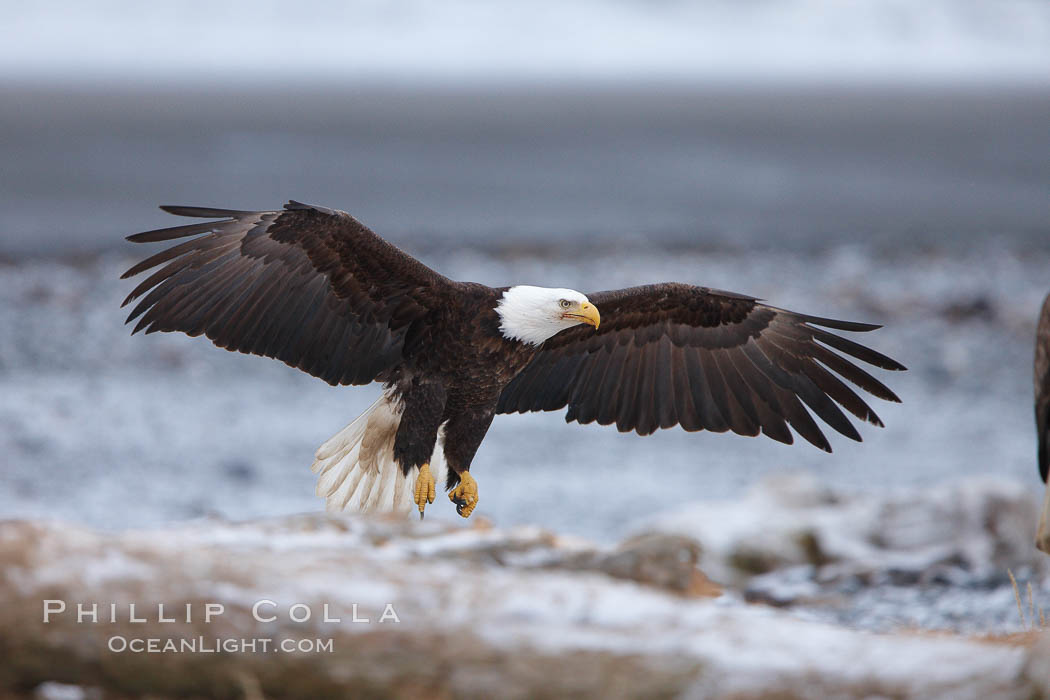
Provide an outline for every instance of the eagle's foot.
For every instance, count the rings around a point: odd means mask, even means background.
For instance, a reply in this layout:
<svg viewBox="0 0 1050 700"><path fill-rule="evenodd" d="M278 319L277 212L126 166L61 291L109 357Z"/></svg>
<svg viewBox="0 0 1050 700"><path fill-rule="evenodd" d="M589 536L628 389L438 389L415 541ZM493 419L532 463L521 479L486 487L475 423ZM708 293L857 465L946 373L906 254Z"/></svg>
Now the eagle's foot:
<svg viewBox="0 0 1050 700"><path fill-rule="evenodd" d="M477 483L470 474L469 471L465 470L459 473L460 479L459 484L449 493L449 497L452 502L456 504L456 509L458 514L465 518L469 517L478 503L478 488Z"/></svg>
<svg viewBox="0 0 1050 700"><path fill-rule="evenodd" d="M416 481L414 491L414 501L418 507L421 521L423 519L425 507L427 503L433 503L435 496L435 481L430 471L429 463L425 463L420 468Z"/></svg>

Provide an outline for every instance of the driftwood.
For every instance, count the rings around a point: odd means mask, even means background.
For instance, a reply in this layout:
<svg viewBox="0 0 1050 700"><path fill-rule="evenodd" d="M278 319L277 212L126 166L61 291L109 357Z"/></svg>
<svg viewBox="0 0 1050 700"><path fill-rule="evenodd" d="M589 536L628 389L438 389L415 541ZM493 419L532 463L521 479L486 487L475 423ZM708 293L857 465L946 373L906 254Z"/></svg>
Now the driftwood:
<svg viewBox="0 0 1050 700"><path fill-rule="evenodd" d="M213 520L142 532L104 533L56 523L13 521L0 523L0 697L45 696L84 689L85 697L211 697L224 698L337 697L478 698L647 697L950 697L962 688L971 697L1027 698L1046 695L1047 684L1023 647L941 635L876 635L802 621L782 611L711 597L719 592L695 567L700 545L684 537L648 535L605 549L533 528L491 529L388 520L331 518L317 515L235 524Z"/></svg>

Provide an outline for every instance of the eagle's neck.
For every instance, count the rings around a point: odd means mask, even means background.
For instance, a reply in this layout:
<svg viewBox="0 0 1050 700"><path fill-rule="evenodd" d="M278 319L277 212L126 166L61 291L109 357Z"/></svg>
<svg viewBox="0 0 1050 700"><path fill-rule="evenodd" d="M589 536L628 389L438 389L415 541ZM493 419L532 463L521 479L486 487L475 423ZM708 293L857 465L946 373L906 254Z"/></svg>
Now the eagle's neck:
<svg viewBox="0 0 1050 700"><path fill-rule="evenodd" d="M557 312L557 301L568 294L579 295L577 291L520 285L509 288L505 291L497 304L496 309L501 321L499 329L505 338L531 345L538 345L574 323L563 320Z"/></svg>

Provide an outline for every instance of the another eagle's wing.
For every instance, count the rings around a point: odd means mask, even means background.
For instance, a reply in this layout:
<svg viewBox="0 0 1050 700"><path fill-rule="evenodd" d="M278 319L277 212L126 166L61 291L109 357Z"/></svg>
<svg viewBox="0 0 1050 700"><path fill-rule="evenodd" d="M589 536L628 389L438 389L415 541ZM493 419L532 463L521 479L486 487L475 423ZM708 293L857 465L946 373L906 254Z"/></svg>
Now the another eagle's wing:
<svg viewBox="0 0 1050 700"><path fill-rule="evenodd" d="M1050 469L1050 294L1043 302L1037 329L1034 362L1035 413L1038 443L1038 466L1041 479L1046 483Z"/></svg>
<svg viewBox="0 0 1050 700"><path fill-rule="evenodd" d="M385 241L347 213L291 202L281 211L258 212L171 206L161 208L175 215L222 219L147 232L127 237L132 242L154 242L193 237L156 254L128 270L123 279L162 265L129 294L123 305L145 295L128 317L129 322L141 316L133 332L180 331L192 336L206 334L218 347L275 358L333 384L367 384L400 361L407 333L414 322L425 317L457 285Z"/></svg>
<svg viewBox="0 0 1050 700"><path fill-rule="evenodd" d="M882 426L879 417L840 377L880 398L900 402L893 392L845 356L850 356L884 369L901 370L905 367L886 356L826 330L869 331L879 327L808 316L764 305L754 298L682 284L660 284L587 295L603 316L599 329L578 325L545 341L536 357L501 393L498 411L504 413L553 410L568 406L566 421L593 422L644 435L679 424L688 431L707 430L754 436L761 432L785 444L793 441L788 424L815 446L830 452L830 445L803 403L831 427L857 441L861 437L839 406L865 421Z"/></svg>

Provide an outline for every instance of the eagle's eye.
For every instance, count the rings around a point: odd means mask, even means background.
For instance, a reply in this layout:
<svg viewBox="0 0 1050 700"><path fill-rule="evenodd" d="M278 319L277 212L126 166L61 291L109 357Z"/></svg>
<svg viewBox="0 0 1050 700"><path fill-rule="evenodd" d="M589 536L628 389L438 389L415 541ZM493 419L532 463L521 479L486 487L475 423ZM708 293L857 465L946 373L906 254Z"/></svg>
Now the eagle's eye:
<svg viewBox="0 0 1050 700"><path fill-rule="evenodd" d="M566 309L570 308L571 304L571 302L570 301L565 299L561 299L559 303L562 308Z"/></svg>

